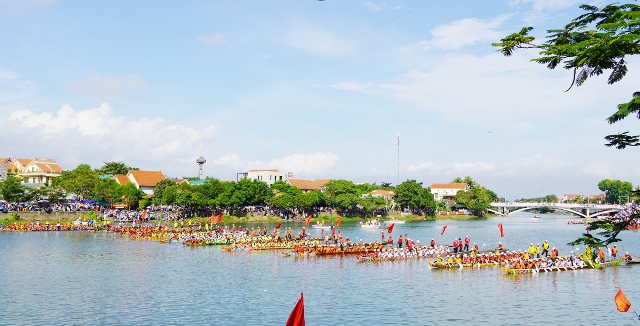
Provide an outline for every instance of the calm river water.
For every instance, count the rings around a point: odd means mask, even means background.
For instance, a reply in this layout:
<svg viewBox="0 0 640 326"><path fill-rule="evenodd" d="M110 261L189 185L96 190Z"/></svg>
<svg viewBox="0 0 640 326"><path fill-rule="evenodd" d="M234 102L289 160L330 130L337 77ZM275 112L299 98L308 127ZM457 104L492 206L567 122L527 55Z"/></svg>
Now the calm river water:
<svg viewBox="0 0 640 326"><path fill-rule="evenodd" d="M274 252L223 252L220 247L193 247L121 238L112 234L79 232L25 233L0 232L0 325L284 325L301 292L305 293L305 312L307 325L451 325L525 325L540 324L563 325L640 325L633 312L617 313L613 299L618 287L623 289L634 306L640 307L640 266L621 266L606 269L505 276L497 269L431 271L426 260L390 262L375 264L357 262L354 257L314 258L297 259ZM394 226L394 238L401 234L426 242L432 238L450 244L454 238L469 236L483 248L492 248L501 240L510 249L526 249L530 242L541 243L546 240L566 255L571 249L566 243L576 238L584 229L584 225L568 225L566 216L544 215L538 220L528 213L523 215L479 221L451 221L421 222ZM362 230L355 224L343 224L341 231L352 239L379 240L381 230ZM621 251L629 251L634 257L640 255L640 232L631 231L624 233ZM497 226L502 221L506 237L500 239ZM449 225L444 236L439 235L444 224Z"/></svg>

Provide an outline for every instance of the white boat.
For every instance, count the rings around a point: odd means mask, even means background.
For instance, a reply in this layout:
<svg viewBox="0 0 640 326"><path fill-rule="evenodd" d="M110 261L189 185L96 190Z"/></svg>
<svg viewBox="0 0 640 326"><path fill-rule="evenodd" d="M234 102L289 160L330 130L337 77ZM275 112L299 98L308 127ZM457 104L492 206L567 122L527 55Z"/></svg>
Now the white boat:
<svg viewBox="0 0 640 326"><path fill-rule="evenodd" d="M383 222L386 224L405 224L406 221L400 220L388 220Z"/></svg>
<svg viewBox="0 0 640 326"><path fill-rule="evenodd" d="M377 229L381 226L378 224L361 224L360 226L361 228L372 229Z"/></svg>
<svg viewBox="0 0 640 326"><path fill-rule="evenodd" d="M317 225L313 225L312 228L317 229L330 229L333 227L331 226Z"/></svg>

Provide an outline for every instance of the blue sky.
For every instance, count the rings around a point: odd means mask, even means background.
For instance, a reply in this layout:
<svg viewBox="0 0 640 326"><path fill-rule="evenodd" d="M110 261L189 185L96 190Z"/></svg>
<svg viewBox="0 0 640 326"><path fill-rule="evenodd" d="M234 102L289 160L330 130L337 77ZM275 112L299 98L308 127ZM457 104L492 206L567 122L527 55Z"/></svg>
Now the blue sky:
<svg viewBox="0 0 640 326"><path fill-rule="evenodd" d="M122 160L141 169L161 170L170 177L197 175L196 157L205 156L205 175L227 180L235 179L235 173L254 168L276 168L303 178L344 178L359 182L397 182L397 134L401 137L400 180L415 179L426 185L468 175L507 198L537 196L543 193L598 193L597 182L608 177L640 184L637 149L619 151L604 147L604 135L638 128L633 119L609 127L604 119L613 112L616 104L628 100L640 79L633 59L626 80L610 87L602 77L564 94L572 76L566 71L552 71L528 61L536 52L521 52L510 58L501 57L489 44L524 26L535 26L535 36L547 29L561 26L580 13L578 0L416 1L302 0L288 1L110 1L0 0L0 127L4 132L1 156L57 158L63 168L70 169L84 162L98 168L103 161Z"/></svg>

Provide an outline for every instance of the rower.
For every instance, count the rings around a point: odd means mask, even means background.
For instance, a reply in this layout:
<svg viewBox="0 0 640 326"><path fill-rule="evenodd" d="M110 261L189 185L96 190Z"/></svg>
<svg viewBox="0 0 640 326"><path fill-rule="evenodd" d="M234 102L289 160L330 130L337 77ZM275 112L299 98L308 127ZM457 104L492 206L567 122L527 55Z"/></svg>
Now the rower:
<svg viewBox="0 0 640 326"><path fill-rule="evenodd" d="M436 244L435 240L433 239L431 239L430 244L431 247L435 248Z"/></svg>
<svg viewBox="0 0 640 326"><path fill-rule="evenodd" d="M499 242L498 248L499 250L503 250L503 246L501 242Z"/></svg>
<svg viewBox="0 0 640 326"><path fill-rule="evenodd" d="M632 257L628 252L625 252L624 259L624 260L628 262L634 259Z"/></svg>

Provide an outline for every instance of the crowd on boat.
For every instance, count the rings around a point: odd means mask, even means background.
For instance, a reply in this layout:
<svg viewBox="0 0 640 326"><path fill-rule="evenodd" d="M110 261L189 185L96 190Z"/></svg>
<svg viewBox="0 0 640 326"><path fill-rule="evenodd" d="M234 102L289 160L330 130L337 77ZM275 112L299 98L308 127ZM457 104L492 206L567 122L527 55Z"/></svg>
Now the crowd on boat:
<svg viewBox="0 0 640 326"><path fill-rule="evenodd" d="M49 222L41 223L39 220L34 222L26 223L20 223L16 222L5 225L0 224L0 230L5 231L32 231L36 232L53 231L67 231L88 230L92 229L93 225L86 223L60 223L50 224Z"/></svg>

